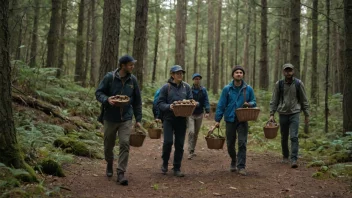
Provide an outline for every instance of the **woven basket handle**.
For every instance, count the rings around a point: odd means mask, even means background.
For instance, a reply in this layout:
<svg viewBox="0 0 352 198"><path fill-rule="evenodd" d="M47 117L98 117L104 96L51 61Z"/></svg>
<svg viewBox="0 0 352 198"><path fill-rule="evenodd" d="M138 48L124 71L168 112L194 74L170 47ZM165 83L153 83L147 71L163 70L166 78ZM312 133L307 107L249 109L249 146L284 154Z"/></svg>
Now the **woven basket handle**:
<svg viewBox="0 0 352 198"><path fill-rule="evenodd" d="M208 131L207 136L209 137L213 132L216 128L216 125L215 125Z"/></svg>

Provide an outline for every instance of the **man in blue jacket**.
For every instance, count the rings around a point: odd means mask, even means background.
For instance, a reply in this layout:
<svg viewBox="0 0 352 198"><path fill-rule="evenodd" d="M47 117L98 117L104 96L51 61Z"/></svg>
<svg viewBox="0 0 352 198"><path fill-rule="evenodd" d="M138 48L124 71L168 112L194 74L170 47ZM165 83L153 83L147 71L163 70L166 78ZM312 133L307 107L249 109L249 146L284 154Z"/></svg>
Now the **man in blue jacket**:
<svg viewBox="0 0 352 198"><path fill-rule="evenodd" d="M235 66L232 71L232 75L233 79L230 83L223 88L217 107L215 116L216 126L218 127L220 126L220 122L223 116L226 123L226 136L227 146L228 152L231 158L230 171L234 172L238 170L239 174L243 175L247 175L245 168L246 166L246 149L248 133L248 122L239 122L237 118L235 113L236 109L244 107L256 107L256 101L254 93L253 88L246 84L243 78L245 72L242 66ZM236 131L238 134L238 155L236 156L235 144L236 142ZM246 94L244 98L244 93Z"/></svg>
<svg viewBox="0 0 352 198"><path fill-rule="evenodd" d="M206 119L209 116L210 108L208 96L206 89L202 86L200 84L202 77L199 73L196 73L192 75L193 84L192 89L193 98L196 102L197 100L197 105L193 113L193 115L188 118L188 146L189 154L188 159L191 159L196 156L195 151L198 136L202 122L203 118L203 114ZM204 109L206 113L204 115Z"/></svg>
<svg viewBox="0 0 352 198"><path fill-rule="evenodd" d="M119 154L117 171L118 175L117 180L121 185L128 185L128 181L125 177L124 174L127 168L129 153L129 141L132 123L132 117L134 113L136 121L136 127L141 127L140 123L142 118L142 103L141 96L136 77L131 74L136 60L127 54L119 59L119 68L112 72L108 72L100 83L95 93L97 100L103 104L104 110L103 118L104 130L104 151L105 159L107 162L106 174L109 178L113 176L113 162L114 158L113 149L115 145L116 136L118 133L119 143ZM130 97L130 100L128 104L122 107L115 106L113 99L114 95L126 95Z"/></svg>
<svg viewBox="0 0 352 198"><path fill-rule="evenodd" d="M173 112L174 107L173 102L193 98L191 89L189 85L183 81L183 77L185 72L180 65L171 66L170 73L171 76L167 83L161 88L159 97L157 105L162 114L163 118L162 117L163 122L164 138L162 153L162 158L163 162L161 168L161 170L165 175L168 170L168 163L172 149L173 141L175 146L173 165L174 176L181 177L185 175L180 171L184 150L184 144L186 132L187 124L187 117L176 117ZM175 136L175 143L173 140L173 136Z"/></svg>

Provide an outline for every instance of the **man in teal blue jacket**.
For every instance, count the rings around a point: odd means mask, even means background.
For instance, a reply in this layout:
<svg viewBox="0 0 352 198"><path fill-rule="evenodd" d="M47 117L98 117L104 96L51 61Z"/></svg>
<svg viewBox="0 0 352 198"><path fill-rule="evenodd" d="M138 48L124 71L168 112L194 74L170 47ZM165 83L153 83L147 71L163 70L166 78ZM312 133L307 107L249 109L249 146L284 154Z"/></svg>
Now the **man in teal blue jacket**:
<svg viewBox="0 0 352 198"><path fill-rule="evenodd" d="M119 59L119 68L112 72L108 72L100 83L95 94L98 101L102 103L104 112L102 116L102 120L104 125L104 153L107 164L106 175L111 178L113 174L113 162L114 158L113 149L114 148L117 134L119 138L119 147L120 145L117 171L118 173L117 181L122 185L128 185L128 180L125 178L124 173L126 171L129 157L129 141L132 123L132 117L134 114L136 121L136 127L141 127L140 123L142 118L142 103L141 96L136 77L131 74L136 60L127 54ZM122 107L116 106L113 97L116 95L125 95L129 96L130 100L128 104Z"/></svg>
<svg viewBox="0 0 352 198"><path fill-rule="evenodd" d="M223 88L217 107L215 116L216 126L218 127L220 126L220 122L223 116L226 123L226 136L227 146L228 152L231 158L230 172L234 172L238 169L239 174L243 175L247 174L245 169L246 165L246 149L248 133L248 122L239 122L237 118L235 113L236 109L244 107L256 107L256 101L254 93L253 88L246 84L243 78L245 72L242 66L235 66L232 71L232 75L233 79L230 83ZM236 142L236 131L238 134L238 155L236 156L235 144ZM244 99L244 93L246 94Z"/></svg>

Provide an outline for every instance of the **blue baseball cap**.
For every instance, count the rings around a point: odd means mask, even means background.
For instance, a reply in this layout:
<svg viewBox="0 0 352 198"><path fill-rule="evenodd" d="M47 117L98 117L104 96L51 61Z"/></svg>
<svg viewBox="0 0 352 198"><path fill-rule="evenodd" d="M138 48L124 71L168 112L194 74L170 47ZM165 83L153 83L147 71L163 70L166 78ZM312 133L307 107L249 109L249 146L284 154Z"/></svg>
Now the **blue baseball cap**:
<svg viewBox="0 0 352 198"><path fill-rule="evenodd" d="M201 80L202 78L202 76L198 73L194 73L192 76L192 80L196 77L200 77Z"/></svg>
<svg viewBox="0 0 352 198"><path fill-rule="evenodd" d="M125 55L121 57L120 56L119 63L121 64L125 64L129 62L133 62L134 63L138 61L136 60L131 56L129 55Z"/></svg>
<svg viewBox="0 0 352 198"><path fill-rule="evenodd" d="M178 65L175 65L171 67L170 72L170 73L174 73L180 71L182 71L184 74L185 72L182 68L182 67Z"/></svg>

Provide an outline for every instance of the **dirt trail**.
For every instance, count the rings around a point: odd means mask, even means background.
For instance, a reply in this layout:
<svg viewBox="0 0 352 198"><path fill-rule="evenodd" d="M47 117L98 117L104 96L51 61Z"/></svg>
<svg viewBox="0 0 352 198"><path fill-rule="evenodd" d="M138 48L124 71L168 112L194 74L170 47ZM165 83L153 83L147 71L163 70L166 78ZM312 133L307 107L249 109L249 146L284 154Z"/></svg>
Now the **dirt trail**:
<svg viewBox="0 0 352 198"><path fill-rule="evenodd" d="M114 176L110 181L105 175L105 170L106 164L104 160L93 160L86 158L77 158L76 163L68 165L65 170L67 176L63 178L47 178L47 182L56 185L62 185L72 191L66 191L67 197L190 197L214 197L218 196L225 197L297 197L301 198L310 197L352 197L348 184L333 179L325 180L318 180L311 177L312 173L316 171L314 168L306 168L301 161L298 169L291 169L289 165L280 163L281 156L269 153L260 154L251 152L247 152L247 176L241 176L236 173L230 173L229 168L230 161L225 145L223 150L209 150L206 145L203 135L200 135L196 150L197 156L191 160L187 160L187 144L185 144L185 151L184 158L181 169L187 175L183 178L174 177L170 171L167 175L163 175L160 170L161 158L162 139L154 140L146 138L143 146L139 148L131 147L129 163L128 169L126 175L129 180L129 186L121 186L116 183L116 172L114 172ZM206 124L210 124L207 120Z"/></svg>

